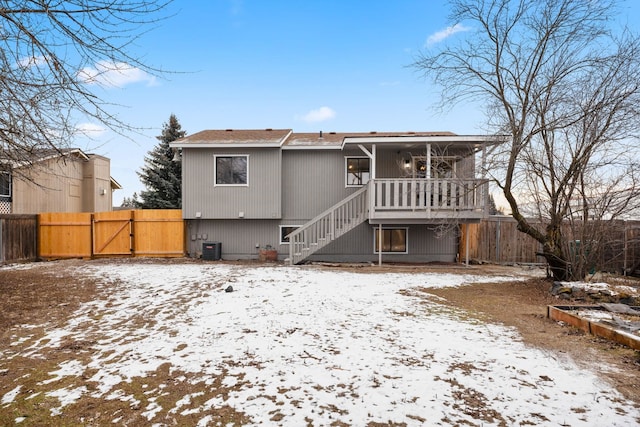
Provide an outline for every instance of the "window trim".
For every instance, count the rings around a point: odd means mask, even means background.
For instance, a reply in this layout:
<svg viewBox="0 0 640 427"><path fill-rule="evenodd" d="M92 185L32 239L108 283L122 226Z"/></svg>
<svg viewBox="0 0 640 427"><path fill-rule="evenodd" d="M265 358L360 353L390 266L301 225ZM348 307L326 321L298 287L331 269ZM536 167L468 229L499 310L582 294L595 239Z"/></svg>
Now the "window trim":
<svg viewBox="0 0 640 427"><path fill-rule="evenodd" d="M214 154L214 187L249 187L249 154ZM246 183L242 184L222 184L217 182L217 159L220 157L242 157L246 158Z"/></svg>
<svg viewBox="0 0 640 427"><path fill-rule="evenodd" d="M366 185L371 178L371 159L367 156L344 156L345 188L360 188ZM348 180L349 175L348 164L349 159L367 159L369 163L369 177L365 183L361 184L349 184L349 178Z"/></svg>
<svg viewBox="0 0 640 427"><path fill-rule="evenodd" d="M383 248L382 254L391 254L389 255L396 254L409 254L409 227L382 227L383 232L386 230L404 230L405 234L405 251L386 251L385 252ZM378 248L376 244L376 239L378 235L379 227L374 227L373 240L373 253L378 255Z"/></svg>
<svg viewBox="0 0 640 427"><path fill-rule="evenodd" d="M8 194L0 194L0 197L8 198L12 197L12 176L10 172L6 171L0 171L0 174L2 174L6 175L7 179L8 187Z"/></svg>
<svg viewBox="0 0 640 427"><path fill-rule="evenodd" d="M288 245L291 243L288 241L284 241L283 238L283 228L290 227L300 228L303 225L286 224L282 224L284 225L279 225L279 244L282 245Z"/></svg>

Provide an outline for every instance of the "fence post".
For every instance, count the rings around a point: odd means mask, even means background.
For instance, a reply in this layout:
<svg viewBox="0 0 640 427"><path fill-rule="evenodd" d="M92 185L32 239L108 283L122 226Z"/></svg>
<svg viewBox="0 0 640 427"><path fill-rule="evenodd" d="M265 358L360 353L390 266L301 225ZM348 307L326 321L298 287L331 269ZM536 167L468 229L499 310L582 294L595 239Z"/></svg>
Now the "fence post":
<svg viewBox="0 0 640 427"><path fill-rule="evenodd" d="M500 246L501 234L501 221L499 218L496 225L496 261L500 263L501 257L501 250Z"/></svg>
<svg viewBox="0 0 640 427"><path fill-rule="evenodd" d="M627 274L627 270L628 266L627 265L628 243L627 222L628 221L624 221L624 236L623 257L623 275L626 276Z"/></svg>

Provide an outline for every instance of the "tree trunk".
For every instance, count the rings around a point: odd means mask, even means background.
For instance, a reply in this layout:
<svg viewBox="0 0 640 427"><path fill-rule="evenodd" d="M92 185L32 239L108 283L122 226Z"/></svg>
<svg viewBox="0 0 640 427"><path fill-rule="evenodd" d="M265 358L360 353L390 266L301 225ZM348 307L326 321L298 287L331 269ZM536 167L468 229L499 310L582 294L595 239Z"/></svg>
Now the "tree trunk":
<svg viewBox="0 0 640 427"><path fill-rule="evenodd" d="M552 220L550 224L546 228L546 232L544 236L543 247L543 255L547 261L554 280L559 281L563 281L570 280L571 276L570 267L570 263L563 249L563 238L560 223Z"/></svg>
<svg viewBox="0 0 640 427"><path fill-rule="evenodd" d="M565 258L561 250L557 248L553 248L548 245L543 245L543 254L549 266L550 271L554 280L557 281L565 281L570 280L570 271L569 267L570 265Z"/></svg>

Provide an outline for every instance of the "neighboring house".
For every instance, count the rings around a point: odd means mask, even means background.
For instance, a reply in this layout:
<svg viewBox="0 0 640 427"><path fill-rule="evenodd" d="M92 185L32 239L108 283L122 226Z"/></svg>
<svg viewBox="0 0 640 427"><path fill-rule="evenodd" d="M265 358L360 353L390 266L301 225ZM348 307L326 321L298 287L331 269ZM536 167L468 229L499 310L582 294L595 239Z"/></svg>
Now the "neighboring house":
<svg viewBox="0 0 640 427"><path fill-rule="evenodd" d="M220 242L222 259L248 259L257 257L259 248L270 246L278 250L279 258L295 263L311 260L350 262L376 262L382 256L388 262L451 262L456 260L459 246L459 224L477 222L487 215L487 182L475 176L476 162L482 161L486 145L496 143L496 138L484 136L459 136L449 132L361 133L294 133L288 129L260 130L206 130L170 143L171 147L181 151L182 171L182 209L188 228L188 253L199 257L204 243Z"/></svg>
<svg viewBox="0 0 640 427"><path fill-rule="evenodd" d="M102 156L84 153L81 149L65 149L60 151L50 150L40 150L35 152L32 160L27 164L12 164L7 172L0 172L0 213L33 214L44 212L99 212L112 210L112 191L123 188L110 175L110 160Z"/></svg>

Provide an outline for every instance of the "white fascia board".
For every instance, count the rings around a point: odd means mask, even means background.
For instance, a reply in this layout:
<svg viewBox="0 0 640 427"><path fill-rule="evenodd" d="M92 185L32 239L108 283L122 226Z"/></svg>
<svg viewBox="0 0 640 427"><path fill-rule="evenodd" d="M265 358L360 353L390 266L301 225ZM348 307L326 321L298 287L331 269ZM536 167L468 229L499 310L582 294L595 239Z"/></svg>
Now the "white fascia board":
<svg viewBox="0 0 640 427"><path fill-rule="evenodd" d="M36 163L41 163L49 160L62 158L67 157L73 155L77 155L81 159L85 161L89 161L91 159L81 149L77 148L71 149L69 151L51 154L40 158L34 158L34 160L30 162L24 161L9 161L5 163L10 164L14 168L18 169L26 166L30 167Z"/></svg>
<svg viewBox="0 0 640 427"><path fill-rule="evenodd" d="M171 143L169 144L171 148L278 148L282 146L282 142L278 143L258 144L244 143L222 144L200 143Z"/></svg>
<svg viewBox="0 0 640 427"><path fill-rule="evenodd" d="M344 137L343 146L347 144L396 143L446 143L500 143L505 141L509 137L505 135L494 136L480 135L453 135L449 136L399 136L395 137L385 136L357 137Z"/></svg>
<svg viewBox="0 0 640 427"><path fill-rule="evenodd" d="M290 146L286 145L282 147L282 150L342 150L342 146L338 145L338 146L333 145L329 146L317 145L298 145Z"/></svg>
<svg viewBox="0 0 640 427"><path fill-rule="evenodd" d="M122 185L117 182L113 177L110 177L110 180L112 189L123 189Z"/></svg>

